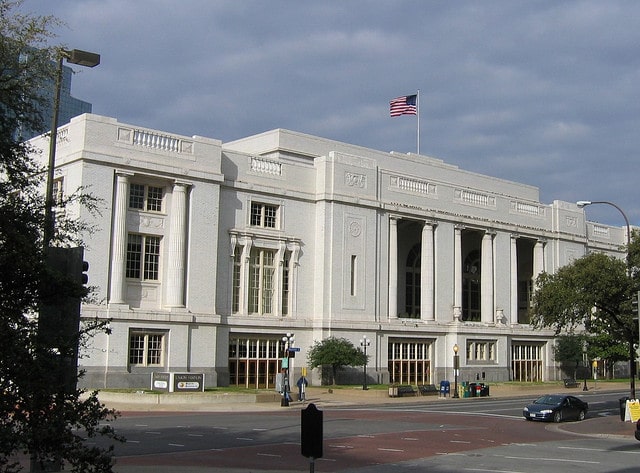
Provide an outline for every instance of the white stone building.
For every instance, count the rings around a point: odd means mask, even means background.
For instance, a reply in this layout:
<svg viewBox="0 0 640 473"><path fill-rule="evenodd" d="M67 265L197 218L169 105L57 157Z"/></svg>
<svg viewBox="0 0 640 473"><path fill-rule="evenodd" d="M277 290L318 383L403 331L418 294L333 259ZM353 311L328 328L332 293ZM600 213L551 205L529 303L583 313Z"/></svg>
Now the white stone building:
<svg viewBox="0 0 640 473"><path fill-rule="evenodd" d="M280 368L284 333L293 333L299 350L291 364L293 378L305 367L308 348L316 341L332 336L348 338L357 346L364 335L371 340L367 376L370 383L436 384L445 379L453 380L454 344L460 348L460 381L553 380L562 377L553 358L553 332L533 330L528 323L528 307L534 278L542 271L553 272L591 249L617 254L626 242L625 229L586 222L583 210L568 202L541 203L536 187L469 172L427 156L383 152L280 129L228 143L209 138L180 136L117 122L114 118L84 114L58 130L56 191L70 193L82 186L105 202L102 215L94 218L81 209L70 209L100 229L86 241L85 258L89 263L90 284L97 287L101 304L83 306L83 317L111 318L112 334L95 337L80 361L86 387L148 387L152 372L204 372L207 386L241 385L271 389ZM361 382L362 366L343 373L343 382ZM47 137L32 140L46 155ZM312 384L320 384L318 372L309 374Z"/></svg>

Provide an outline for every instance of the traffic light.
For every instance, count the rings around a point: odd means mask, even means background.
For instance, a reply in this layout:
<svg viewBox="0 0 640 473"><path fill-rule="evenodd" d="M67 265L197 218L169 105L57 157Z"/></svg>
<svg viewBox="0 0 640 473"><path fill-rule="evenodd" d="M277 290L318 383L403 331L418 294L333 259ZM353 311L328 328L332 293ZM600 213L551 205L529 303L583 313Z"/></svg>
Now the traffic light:
<svg viewBox="0 0 640 473"><path fill-rule="evenodd" d="M81 282L85 286L88 282L88 275L87 273L89 269L89 263L86 261L82 261L82 265Z"/></svg>
<svg viewBox="0 0 640 473"><path fill-rule="evenodd" d="M76 388L81 301L88 291L84 284L88 283L88 263L83 260L84 247L69 248L50 247L46 248L46 270L42 278L38 324L39 345L48 352L55 355L57 368L52 370L51 375L61 389L71 392Z"/></svg>

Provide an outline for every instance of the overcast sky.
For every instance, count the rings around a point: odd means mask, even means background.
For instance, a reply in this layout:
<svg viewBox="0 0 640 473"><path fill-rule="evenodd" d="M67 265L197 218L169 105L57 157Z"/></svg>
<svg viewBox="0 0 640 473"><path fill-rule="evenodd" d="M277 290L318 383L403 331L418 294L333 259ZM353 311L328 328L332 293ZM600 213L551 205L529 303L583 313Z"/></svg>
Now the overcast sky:
<svg viewBox="0 0 640 473"><path fill-rule="evenodd" d="M624 210L632 225L640 225L640 193L638 163L640 156L640 2L635 0L579 1L457 0L369 0L279 1L269 0L24 0L23 10L39 14L51 14L67 22L57 30L59 44L100 53L102 62L96 69L82 69L73 78L72 95L92 103L94 113L114 117L122 122L185 135L200 135L228 141L280 127L386 151L417 152L417 121L415 116L389 117L389 99L420 91L420 152L461 168L540 187L542 202L589 200L614 202ZM609 205L589 206L588 219L623 226L622 214Z"/></svg>

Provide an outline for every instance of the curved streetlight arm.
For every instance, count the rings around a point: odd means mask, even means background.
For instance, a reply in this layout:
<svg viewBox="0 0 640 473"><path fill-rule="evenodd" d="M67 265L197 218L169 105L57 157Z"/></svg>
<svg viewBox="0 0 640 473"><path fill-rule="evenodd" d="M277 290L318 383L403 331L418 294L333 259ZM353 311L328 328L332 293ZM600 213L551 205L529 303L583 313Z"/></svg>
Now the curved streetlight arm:
<svg viewBox="0 0 640 473"><path fill-rule="evenodd" d="M631 230L629 221L624 211L619 206L612 202L608 201L577 201L576 204L579 208L583 208L588 205L597 204L604 204L609 205L617 209L622 215L626 223L627 237L627 250L626 259L628 275L631 275L631 264L629 256L629 248L631 244ZM635 400L635 381L636 371L635 364L636 356L633 342L630 345L630 384L631 398ZM585 388L586 386L586 378L585 380Z"/></svg>
<svg viewBox="0 0 640 473"><path fill-rule="evenodd" d="M576 204L579 208L583 208L586 206L596 204L604 204L609 205L617 209L623 217L625 221L627 234L627 245L631 245L631 234L630 223L628 218L624 211L616 204L612 202L608 201L577 201Z"/></svg>

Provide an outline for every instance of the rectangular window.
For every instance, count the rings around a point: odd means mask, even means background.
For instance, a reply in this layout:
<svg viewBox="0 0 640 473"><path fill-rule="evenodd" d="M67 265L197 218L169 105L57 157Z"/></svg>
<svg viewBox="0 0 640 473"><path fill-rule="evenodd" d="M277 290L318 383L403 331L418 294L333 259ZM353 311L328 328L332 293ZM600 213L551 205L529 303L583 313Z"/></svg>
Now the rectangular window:
<svg viewBox="0 0 640 473"><path fill-rule="evenodd" d="M350 276L350 294L351 296L355 296L356 290L356 255L352 255L351 257Z"/></svg>
<svg viewBox="0 0 640 473"><path fill-rule="evenodd" d="M263 249L255 248L251 250L249 274L249 313L254 314L273 314L274 279L275 271L275 251Z"/></svg>
<svg viewBox="0 0 640 473"><path fill-rule="evenodd" d="M512 366L512 379L516 381L537 382L544 381L543 376L543 344L522 342L520 343L514 342L511 348Z"/></svg>
<svg viewBox="0 0 640 473"><path fill-rule="evenodd" d="M141 332L133 332L130 334L129 349L129 364L136 366L159 366L163 365L164 357L164 341L165 333Z"/></svg>
<svg viewBox="0 0 640 473"><path fill-rule="evenodd" d="M285 252L283 263L282 274L282 315L289 315L289 305L290 283L290 276L289 271L290 259L291 255L290 252Z"/></svg>
<svg viewBox="0 0 640 473"><path fill-rule="evenodd" d="M430 360L429 355L432 342L420 340L410 341L391 340L388 345L388 368L392 383L417 385L432 384L430 370Z"/></svg>
<svg viewBox="0 0 640 473"><path fill-rule="evenodd" d="M468 361L483 361L494 362L496 361L495 356L496 351L495 349L496 341L487 341L469 340L467 343L467 348L466 355Z"/></svg>
<svg viewBox="0 0 640 473"><path fill-rule="evenodd" d="M252 202L251 206L250 225L266 228L277 228L277 222L278 206L275 205Z"/></svg>
<svg viewBox="0 0 640 473"><path fill-rule="evenodd" d="M240 310L240 300L241 278L241 272L242 248L240 247L236 247L233 262L232 287L232 311L236 313Z"/></svg>
<svg viewBox="0 0 640 473"><path fill-rule="evenodd" d="M131 183L129 187L129 206L131 209L144 210L151 212L162 212L162 206L164 190L162 187Z"/></svg>
<svg viewBox="0 0 640 473"><path fill-rule="evenodd" d="M126 277L132 279L155 281L159 280L160 241L160 237L136 234L129 234L127 244Z"/></svg>

